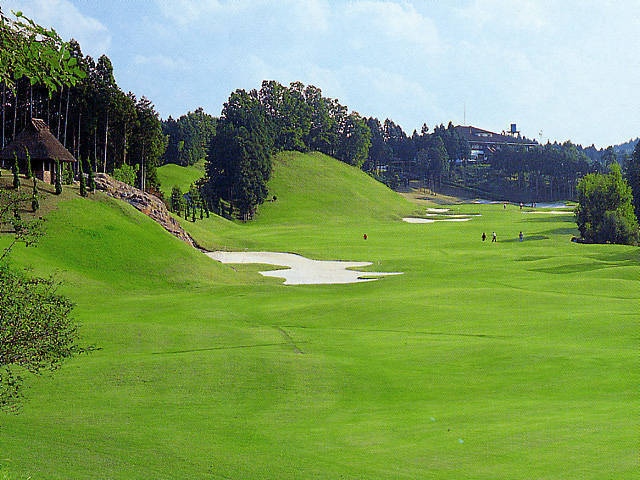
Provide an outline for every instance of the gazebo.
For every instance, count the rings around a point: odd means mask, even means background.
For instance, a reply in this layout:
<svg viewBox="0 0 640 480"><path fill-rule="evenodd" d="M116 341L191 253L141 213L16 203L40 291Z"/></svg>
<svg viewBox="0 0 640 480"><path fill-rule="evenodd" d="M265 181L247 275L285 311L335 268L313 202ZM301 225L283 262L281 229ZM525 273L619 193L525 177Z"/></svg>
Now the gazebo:
<svg viewBox="0 0 640 480"><path fill-rule="evenodd" d="M22 132L0 152L0 159L4 165L12 165L16 154L21 165L26 166L27 150L31 159L31 170L36 177L45 182L51 183L55 182L55 162L76 164L76 160L73 156L55 137L50 131L46 123L41 119L32 118L30 122Z"/></svg>

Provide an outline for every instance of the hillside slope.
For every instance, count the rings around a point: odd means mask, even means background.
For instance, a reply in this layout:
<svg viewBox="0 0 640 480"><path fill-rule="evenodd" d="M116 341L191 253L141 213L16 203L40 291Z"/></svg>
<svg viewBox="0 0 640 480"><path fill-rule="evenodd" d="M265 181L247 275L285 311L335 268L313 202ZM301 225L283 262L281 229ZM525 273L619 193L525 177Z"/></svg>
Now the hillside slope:
<svg viewBox="0 0 640 480"><path fill-rule="evenodd" d="M414 213L416 205L358 169L320 153L281 152L274 157L272 178L269 183L269 200L259 206L256 218L246 224L226 221L216 216L193 223L189 221L181 220L183 226L199 245L210 250L255 248L259 243L264 249L265 243L275 249L322 255L320 245L345 245L367 232L379 230L392 222L400 222L402 217Z"/></svg>
<svg viewBox="0 0 640 480"><path fill-rule="evenodd" d="M173 164L167 164L162 166L157 169L157 174L158 180L161 186L160 189L166 199L170 198L171 193L173 186L178 186L182 192L188 191L189 187L199 179L203 177L205 173L204 168L204 160L194 165L186 167Z"/></svg>
<svg viewBox="0 0 640 480"><path fill-rule="evenodd" d="M273 163L273 174L269 184L269 194L277 198L276 202L267 202L261 207L257 222L280 223L316 223L311 219L320 216L322 223L342 223L365 217L384 219L397 219L414 208L406 199L360 170L321 153L316 152L305 154L297 152L283 152L275 156Z"/></svg>

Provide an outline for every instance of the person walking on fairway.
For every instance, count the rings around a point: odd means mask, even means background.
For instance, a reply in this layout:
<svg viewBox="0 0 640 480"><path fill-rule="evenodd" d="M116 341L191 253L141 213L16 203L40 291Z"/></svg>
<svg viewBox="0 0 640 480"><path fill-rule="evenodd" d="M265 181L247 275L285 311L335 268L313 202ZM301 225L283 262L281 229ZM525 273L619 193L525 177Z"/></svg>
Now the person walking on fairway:
<svg viewBox="0 0 640 480"><path fill-rule="evenodd" d="M523 240L523 233L524 232L520 231L519 236L519 241L522 242Z"/></svg>
<svg viewBox="0 0 640 480"><path fill-rule="evenodd" d="M495 231L493 232L492 233L492 243L495 242L497 242L497 235Z"/></svg>
<svg viewBox="0 0 640 480"><path fill-rule="evenodd" d="M486 239L486 234L484 231L482 234L482 238L481 236L483 243Z"/></svg>

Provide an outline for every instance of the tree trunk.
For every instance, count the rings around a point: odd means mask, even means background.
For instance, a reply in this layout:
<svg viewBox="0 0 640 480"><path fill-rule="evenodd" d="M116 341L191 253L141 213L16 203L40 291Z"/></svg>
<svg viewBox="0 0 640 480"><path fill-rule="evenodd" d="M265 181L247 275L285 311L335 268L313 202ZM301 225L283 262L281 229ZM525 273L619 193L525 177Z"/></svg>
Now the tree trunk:
<svg viewBox="0 0 640 480"><path fill-rule="evenodd" d="M104 148L103 169L103 173L107 173L107 156L108 144L109 118L109 113L107 109L106 120L105 131Z"/></svg>
<svg viewBox="0 0 640 480"><path fill-rule="evenodd" d="M5 127L6 123L5 114L6 92L6 87L3 81L2 86L2 147L0 148L4 149L5 145Z"/></svg>
<svg viewBox="0 0 640 480"><path fill-rule="evenodd" d="M67 88L67 94L66 105L65 114L64 133L63 146L66 148L67 129L68 121L69 104L70 98L70 88Z"/></svg>
<svg viewBox="0 0 640 480"><path fill-rule="evenodd" d="M16 87L14 97L14 110L13 127L12 140L15 138L16 134L17 114L18 92L17 85Z"/></svg>
<svg viewBox="0 0 640 480"><path fill-rule="evenodd" d="M62 114L62 96L64 91L64 87L62 87L59 96L58 120L57 125L57 132L56 136L59 141L60 139L61 120Z"/></svg>

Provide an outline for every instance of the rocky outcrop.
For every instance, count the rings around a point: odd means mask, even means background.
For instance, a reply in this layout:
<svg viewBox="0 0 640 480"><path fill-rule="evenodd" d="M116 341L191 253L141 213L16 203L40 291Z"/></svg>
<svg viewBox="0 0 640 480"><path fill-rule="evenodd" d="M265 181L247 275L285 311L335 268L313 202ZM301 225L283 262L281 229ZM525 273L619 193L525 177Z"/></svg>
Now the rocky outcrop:
<svg viewBox="0 0 640 480"><path fill-rule="evenodd" d="M95 173L95 180L97 189L103 191L111 197L125 201L158 223L169 232L192 246L195 246L194 242L188 234L181 226L178 221L173 218L162 201L157 197L115 179L104 173Z"/></svg>

